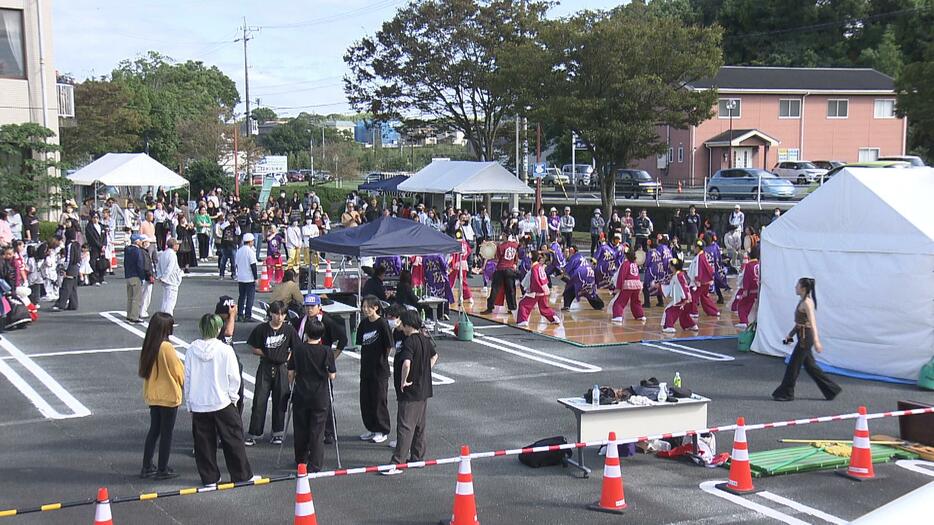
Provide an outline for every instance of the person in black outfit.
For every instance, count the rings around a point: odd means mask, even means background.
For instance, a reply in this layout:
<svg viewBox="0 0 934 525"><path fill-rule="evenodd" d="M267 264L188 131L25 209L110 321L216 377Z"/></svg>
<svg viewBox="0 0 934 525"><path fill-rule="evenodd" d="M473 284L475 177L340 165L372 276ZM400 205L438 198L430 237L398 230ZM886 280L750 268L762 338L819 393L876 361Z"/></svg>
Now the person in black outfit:
<svg viewBox="0 0 934 525"><path fill-rule="evenodd" d="M701 227L701 217L696 213L696 209L694 205L690 206L688 215L684 218L683 225L683 237L680 238L683 246L692 246L696 243Z"/></svg>
<svg viewBox="0 0 934 525"><path fill-rule="evenodd" d="M291 396L293 409L294 447L296 464L308 463L310 473L322 470L324 453L323 436L331 406L329 382L336 378L336 369L333 352L321 343L325 330L323 323L314 318L305 324L303 337L304 341L297 344L287 363L289 380L294 384Z"/></svg>
<svg viewBox="0 0 934 525"><path fill-rule="evenodd" d="M65 247L63 252L64 258L63 268L59 271L64 273L62 283L59 292L59 299L53 306L52 311L69 310L78 310L78 298L77 283L80 273L80 264L81 252L80 245L76 240L76 234L74 229L67 229L64 231L65 239Z"/></svg>
<svg viewBox="0 0 934 525"><path fill-rule="evenodd" d="M254 354L260 356L260 362L257 369L253 403L249 430L245 443L248 447L254 445L256 438L261 438L264 433L267 401L272 394L272 434L271 445L281 445L283 437L286 407L284 400L288 391L286 363L296 344L300 342L294 327L284 321L287 316L287 307L282 301L276 301L270 304L268 312L270 320L254 328L247 341Z"/></svg>
<svg viewBox="0 0 934 525"><path fill-rule="evenodd" d="M225 295L220 297L215 307L215 315L219 316L223 322L223 326L217 336L217 339L234 348L233 342L238 309L236 299L230 296ZM235 348L234 355L236 359L241 379L238 391L238 399L236 406L238 413L242 416L244 405L244 399L243 392L244 388L243 371L243 365Z"/></svg>
<svg viewBox="0 0 934 525"><path fill-rule="evenodd" d="M841 391L841 387L831 380L816 363L811 350L812 346L819 354L824 350L819 337L816 321L816 303L815 282L814 278L800 278L797 283L795 290L801 299L794 311L795 325L782 342L787 345L797 336L797 342L787 367L781 384L772 394L773 399L777 401L792 401L794 397L795 385L802 365L818 386L825 398L829 401L834 399Z"/></svg>
<svg viewBox="0 0 934 525"><path fill-rule="evenodd" d="M378 266L373 269L371 276L362 287L361 296L374 296L383 301L388 301L387 295L383 281L383 277L385 273L385 268L381 266Z"/></svg>
<svg viewBox="0 0 934 525"><path fill-rule="evenodd" d="M428 399L433 396L431 370L439 358L432 340L420 332L422 325L419 315L413 311L404 311L400 317L403 330L406 336L401 349L394 357L394 385L398 402L397 419L397 440L391 462L396 464L422 460L426 452L427 444L426 420ZM393 475L403 472L394 468L381 473L385 475Z"/></svg>
<svg viewBox="0 0 934 525"><path fill-rule="evenodd" d="M356 342L361 348L360 379L360 408L364 425L368 432L360 436L361 440L377 443L385 442L390 431L390 417L387 402L388 393L389 365L388 359L394 344L391 330L386 320L379 316L379 300L373 296L365 296L362 302L361 309L363 316L357 329Z"/></svg>
<svg viewBox="0 0 934 525"><path fill-rule="evenodd" d="M103 256L104 240L106 234L104 225L100 224L99 217L96 212L92 212L85 229L85 237L89 250L90 260L90 264L92 271L90 282L99 287L104 281L105 268L102 264L101 260Z"/></svg>

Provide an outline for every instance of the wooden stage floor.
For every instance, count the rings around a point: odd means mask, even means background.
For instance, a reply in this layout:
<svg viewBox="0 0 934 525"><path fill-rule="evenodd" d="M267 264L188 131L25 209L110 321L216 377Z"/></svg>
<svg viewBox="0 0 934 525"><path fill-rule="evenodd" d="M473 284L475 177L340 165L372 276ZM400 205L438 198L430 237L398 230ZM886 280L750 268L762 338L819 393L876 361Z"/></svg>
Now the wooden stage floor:
<svg viewBox="0 0 934 525"><path fill-rule="evenodd" d="M654 297L652 307L645 309L646 321L642 322L633 319L627 306L624 323L612 322L608 310L594 310L586 300L575 301L568 312L560 312L564 283L559 281L553 284L550 304L563 320L559 325L550 324L534 309L525 330L565 341L580 346L599 346L641 342L691 338L730 337L735 336L739 330L733 325L739 321L729 307L736 289L724 293L725 304L720 305L720 318L711 318L702 312L697 320L699 331L682 330L676 322L676 333L662 333L663 307L658 307ZM486 305L486 298L479 287L471 287L474 304L465 303L465 310L468 314L502 324L515 326L515 320L510 313L481 314ZM611 294L606 290L600 290L599 295L608 305Z"/></svg>

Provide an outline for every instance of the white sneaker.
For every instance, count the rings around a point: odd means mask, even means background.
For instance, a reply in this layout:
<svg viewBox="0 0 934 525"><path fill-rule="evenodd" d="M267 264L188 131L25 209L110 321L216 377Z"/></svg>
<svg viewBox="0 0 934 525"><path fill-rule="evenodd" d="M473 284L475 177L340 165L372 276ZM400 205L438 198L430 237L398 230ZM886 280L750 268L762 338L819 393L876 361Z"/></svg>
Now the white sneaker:
<svg viewBox="0 0 934 525"><path fill-rule="evenodd" d="M550 324L559 325L562 323L561 318L556 316L554 320L550 322Z"/></svg>
<svg viewBox="0 0 934 525"><path fill-rule="evenodd" d="M525 328L529 326L529 322L527 321L522 321L524 322L517 323L516 327Z"/></svg>
<svg viewBox="0 0 934 525"><path fill-rule="evenodd" d="M404 473L404 471L393 467L393 468L386 470L380 471L380 475L381 474L385 476L392 476L402 474Z"/></svg>
<svg viewBox="0 0 934 525"><path fill-rule="evenodd" d="M694 325L688 329L688 330L696 332L699 331L699 326L695 324L696 325Z"/></svg>
<svg viewBox="0 0 934 525"><path fill-rule="evenodd" d="M397 442L397 440L390 440L387 444L388 448L396 448Z"/></svg>
<svg viewBox="0 0 934 525"><path fill-rule="evenodd" d="M621 323L624 322L624 318L622 317L614 317L610 320L613 322L617 322Z"/></svg>
<svg viewBox="0 0 934 525"><path fill-rule="evenodd" d="M263 476L258 475L254 475L248 480L251 481L258 481L264 478L261 477Z"/></svg>
<svg viewBox="0 0 934 525"><path fill-rule="evenodd" d="M647 321L647 319L644 315L643 317L638 318L638 320L643 322Z"/></svg>
<svg viewBox="0 0 934 525"><path fill-rule="evenodd" d="M664 334L665 333L674 333L676 332L675 328L671 327L667 327L663 329Z"/></svg>
<svg viewBox="0 0 934 525"><path fill-rule="evenodd" d="M372 438L372 442L377 443L382 443L388 440L388 436L382 433L374 433L373 437Z"/></svg>
<svg viewBox="0 0 934 525"><path fill-rule="evenodd" d="M693 319L697 319L699 318L699 314L690 314L690 317Z"/></svg>
<svg viewBox="0 0 934 525"><path fill-rule="evenodd" d="M368 441L373 439L376 434L372 432L366 432L368 433L361 434L358 438L363 441Z"/></svg>
<svg viewBox="0 0 934 525"><path fill-rule="evenodd" d="M737 329L741 329L743 330L747 328L749 326L745 323L738 323L734 325Z"/></svg>

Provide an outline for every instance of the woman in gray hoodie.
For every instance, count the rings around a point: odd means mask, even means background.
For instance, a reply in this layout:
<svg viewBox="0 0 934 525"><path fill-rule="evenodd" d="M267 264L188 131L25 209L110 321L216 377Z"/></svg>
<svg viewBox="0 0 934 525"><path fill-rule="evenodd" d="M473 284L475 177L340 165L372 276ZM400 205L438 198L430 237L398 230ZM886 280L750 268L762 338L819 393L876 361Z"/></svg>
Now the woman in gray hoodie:
<svg viewBox="0 0 934 525"><path fill-rule="evenodd" d="M221 318L213 314L207 314L201 317L199 325L202 338L191 343L186 354L184 381L187 407L191 414L196 464L202 481L207 486L214 486L221 480L216 458L218 438L224 451L225 460L232 482L251 480L253 475L246 453L242 423L239 413L236 407L241 378L233 348L216 338L224 324Z"/></svg>

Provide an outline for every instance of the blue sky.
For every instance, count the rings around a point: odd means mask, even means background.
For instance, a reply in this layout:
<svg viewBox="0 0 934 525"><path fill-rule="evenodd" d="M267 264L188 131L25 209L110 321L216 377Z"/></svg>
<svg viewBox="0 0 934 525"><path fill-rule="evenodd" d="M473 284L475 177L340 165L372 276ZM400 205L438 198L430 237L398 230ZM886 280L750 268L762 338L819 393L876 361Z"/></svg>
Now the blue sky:
<svg viewBox="0 0 934 525"><path fill-rule="evenodd" d="M71 74L79 80L108 74L120 60L155 50L181 61L192 59L215 65L236 81L243 99L243 45L235 42L245 15L248 25L258 27L249 43L251 101L260 98L262 105L272 107L281 115L294 115L303 111L325 113L350 111L342 90L341 78L346 71L342 58L347 47L355 41L378 30L383 21L390 19L403 0L53 0L54 62L59 72ZM619 0L566 0L551 11L550 16L563 16L584 9L608 9L620 4Z"/></svg>

